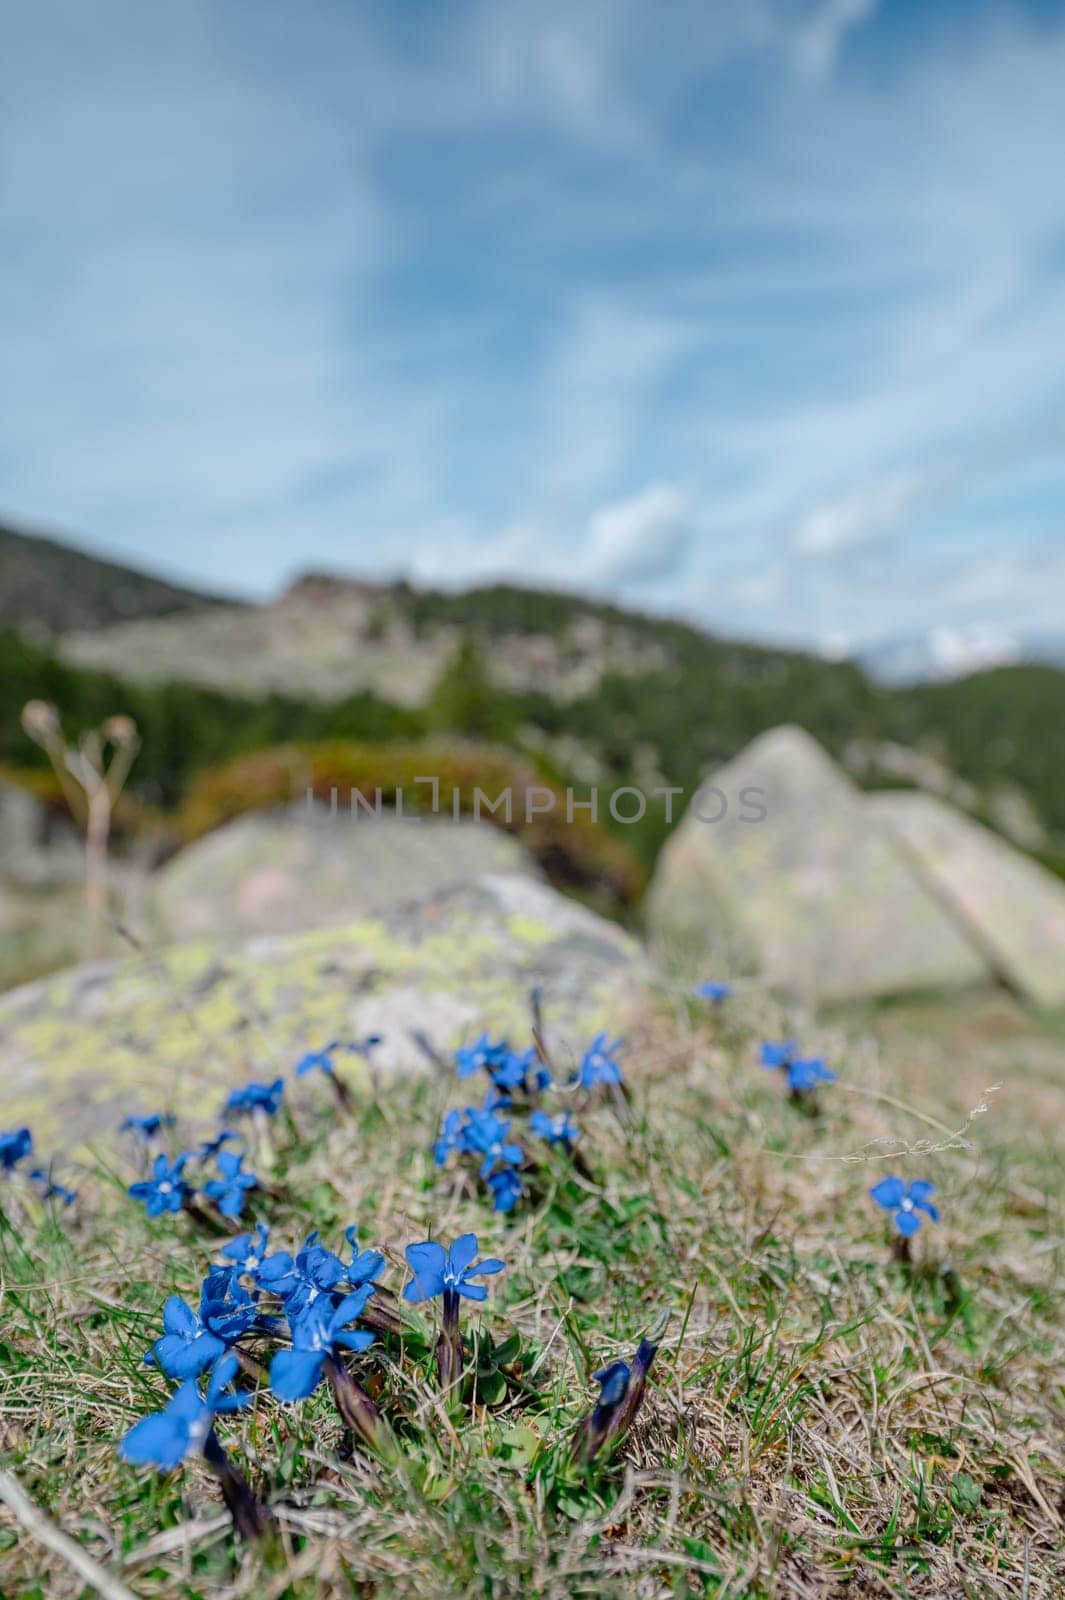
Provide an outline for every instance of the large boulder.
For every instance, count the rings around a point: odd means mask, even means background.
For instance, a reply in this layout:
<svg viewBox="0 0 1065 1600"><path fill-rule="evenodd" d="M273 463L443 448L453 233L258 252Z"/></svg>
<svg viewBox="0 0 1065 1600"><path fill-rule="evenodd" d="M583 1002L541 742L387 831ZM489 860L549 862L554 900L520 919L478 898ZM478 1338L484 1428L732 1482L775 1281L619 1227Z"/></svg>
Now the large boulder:
<svg viewBox="0 0 1065 1600"><path fill-rule="evenodd" d="M645 1005L652 976L636 942L614 925L525 876L488 876L333 928L233 944L216 941L172 947L136 958L69 969L0 997L0 1071L4 1084L4 1126L28 1122L50 1143L60 1139L64 1147L111 1130L128 1110L170 1108L201 1119L216 1112L227 1089L249 1078L285 1074L304 1051L336 1038L385 1037L373 1061L380 1072L426 1069L426 1058L410 1036L419 1029L445 1053L484 1028L508 1034L515 1043L529 1040L531 990L540 987L549 1041L560 1058L569 1062L599 1028L625 1030Z"/></svg>
<svg viewBox="0 0 1065 1600"><path fill-rule="evenodd" d="M82 957L85 947L84 902L84 849L72 826L64 826L51 817L42 801L27 788L0 780L0 989Z"/></svg>
<svg viewBox="0 0 1065 1600"><path fill-rule="evenodd" d="M148 914L155 936L169 942L200 938L239 938L339 925L368 912L463 883L487 873L539 875L531 857L516 839L486 822L432 817L400 819L391 814L353 816L344 810L332 816L324 806L297 805L285 810L243 815L183 849L155 875Z"/></svg>
<svg viewBox="0 0 1065 1600"><path fill-rule="evenodd" d="M813 1001L872 996L913 989L957 987L988 978L987 961L955 920L919 878L904 851L868 812L861 794L814 739L798 727L780 727L758 738L705 785L662 850L649 897L648 924L654 943L670 963L719 975L739 970L754 971L767 982Z"/></svg>
<svg viewBox="0 0 1065 1600"><path fill-rule="evenodd" d="M913 791L870 795L865 802L870 816L902 846L919 876L957 920L999 978L1025 998L1045 1006L1065 1005L1065 886L1027 856L938 797Z"/></svg>

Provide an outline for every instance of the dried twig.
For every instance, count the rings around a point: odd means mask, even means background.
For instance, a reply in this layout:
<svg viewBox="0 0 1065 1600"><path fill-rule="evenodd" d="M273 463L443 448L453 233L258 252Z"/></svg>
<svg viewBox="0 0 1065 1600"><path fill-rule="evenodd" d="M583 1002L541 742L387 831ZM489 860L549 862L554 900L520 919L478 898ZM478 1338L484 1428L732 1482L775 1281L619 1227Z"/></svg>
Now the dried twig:
<svg viewBox="0 0 1065 1600"><path fill-rule="evenodd" d="M66 1534L31 1499L13 1474L0 1469L0 1498L14 1515L30 1538L49 1549L70 1567L105 1600L137 1600L131 1591L118 1579L112 1576L75 1540Z"/></svg>

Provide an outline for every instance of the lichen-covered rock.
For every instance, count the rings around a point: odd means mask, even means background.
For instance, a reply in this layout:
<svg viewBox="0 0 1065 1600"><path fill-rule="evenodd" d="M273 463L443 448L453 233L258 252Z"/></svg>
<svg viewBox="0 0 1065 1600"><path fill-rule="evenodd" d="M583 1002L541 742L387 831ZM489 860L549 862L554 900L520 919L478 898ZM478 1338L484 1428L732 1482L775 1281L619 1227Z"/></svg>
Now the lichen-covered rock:
<svg viewBox="0 0 1065 1600"><path fill-rule="evenodd" d="M924 882L958 920L998 976L1026 998L1047 1007L1065 1004L1065 887L1039 865L946 802L931 795L899 792L868 796L866 804L872 817L901 843Z"/></svg>
<svg viewBox="0 0 1065 1600"><path fill-rule="evenodd" d="M766 982L815 1001L964 985L988 978L988 965L953 917L919 879L904 852L865 808L863 797L815 740L798 727L781 727L761 736L709 781L661 852L649 898L648 923L657 947L672 964L696 965L721 977L742 969L756 971Z"/></svg>
<svg viewBox="0 0 1065 1600"><path fill-rule="evenodd" d="M242 816L187 846L154 875L148 916L158 937L169 942L199 938L238 939L261 933L278 934L336 925L372 911L459 884L486 873L538 875L535 865L518 840L486 822L438 817L400 818L393 814L361 815L298 803L287 809Z"/></svg>
<svg viewBox="0 0 1065 1600"><path fill-rule="evenodd" d="M599 1028L626 1029L646 1002L651 975L637 944L615 926L527 877L486 875L473 882L334 928L237 944L210 942L177 946L141 957L72 968L0 998L0 1070L4 1085L4 1125L28 1122L48 1141L74 1142L110 1132L128 1110L172 1108L191 1117L209 1118L233 1084L287 1072L305 1049L378 1031L386 1037L373 1062L380 1075L427 1066L410 1033L421 1029L441 1052L486 1028L528 1041L530 990L540 986L552 1050L569 1060ZM352 1057L351 1073L365 1069Z"/></svg>

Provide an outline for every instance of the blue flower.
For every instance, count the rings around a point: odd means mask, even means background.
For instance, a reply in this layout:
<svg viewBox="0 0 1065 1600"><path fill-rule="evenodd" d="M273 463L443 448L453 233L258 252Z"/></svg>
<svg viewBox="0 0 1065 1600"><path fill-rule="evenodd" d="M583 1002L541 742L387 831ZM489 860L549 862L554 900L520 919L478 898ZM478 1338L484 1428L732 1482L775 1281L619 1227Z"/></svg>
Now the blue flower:
<svg viewBox="0 0 1065 1600"><path fill-rule="evenodd" d="M551 1086L551 1076L534 1047L521 1054L508 1049L499 1059L487 1065L494 1087L503 1092L519 1090L524 1093L541 1092Z"/></svg>
<svg viewBox="0 0 1065 1600"><path fill-rule="evenodd" d="M27 1126L19 1129L0 1133L0 1166L5 1171L10 1171L32 1151L33 1143L32 1136Z"/></svg>
<svg viewBox="0 0 1065 1600"><path fill-rule="evenodd" d="M306 1053L295 1065L295 1075L300 1077L316 1070L331 1078L335 1073L332 1055L341 1048L340 1041L334 1040L319 1051Z"/></svg>
<svg viewBox="0 0 1065 1600"><path fill-rule="evenodd" d="M445 1166L449 1153L459 1151L466 1149L462 1117L458 1110L451 1110L444 1117L440 1133L433 1146L434 1163L438 1166Z"/></svg>
<svg viewBox="0 0 1065 1600"><path fill-rule="evenodd" d="M582 1088L590 1089L600 1084L609 1085L622 1083L622 1075L620 1066L616 1059L617 1053L624 1047L621 1039L609 1041L606 1032L597 1035L583 1057L577 1075L577 1081Z"/></svg>
<svg viewBox="0 0 1065 1600"><path fill-rule="evenodd" d="M502 1064L510 1052L507 1040L492 1041L487 1033L483 1033L473 1045L459 1048L455 1055L457 1075L461 1079L471 1075L479 1070L491 1071Z"/></svg>
<svg viewBox="0 0 1065 1600"><path fill-rule="evenodd" d="M598 1407L613 1410L626 1395L631 1376L630 1366L624 1360L617 1360L592 1374L593 1380L600 1385L600 1393L597 1403Z"/></svg>
<svg viewBox="0 0 1065 1600"><path fill-rule="evenodd" d="M720 1005L733 994L732 985L727 982L711 981L704 981L696 985L693 992L697 998L708 1000L715 1005Z"/></svg>
<svg viewBox="0 0 1065 1600"><path fill-rule="evenodd" d="M280 1107L284 1091L284 1079L278 1076L272 1084L250 1083L232 1091L225 1104L223 1115L228 1116L261 1112L268 1116L274 1116Z"/></svg>
<svg viewBox="0 0 1065 1600"><path fill-rule="evenodd" d="M209 1435L216 1415L235 1412L254 1401L252 1392L223 1393L237 1375L238 1361L234 1355L221 1359L212 1372L203 1397L194 1381L185 1382L175 1393L164 1410L144 1417L126 1434L119 1447L120 1454L128 1462L139 1465L153 1465L162 1471L171 1471L191 1452L201 1450Z"/></svg>
<svg viewBox="0 0 1065 1600"><path fill-rule="evenodd" d="M376 1034L370 1034L359 1040L354 1041L343 1047L350 1053L360 1055L368 1059L373 1050L379 1047L383 1042L383 1036Z"/></svg>
<svg viewBox="0 0 1065 1600"><path fill-rule="evenodd" d="M270 1389L281 1401L294 1401L309 1396L319 1384L327 1358L335 1355L341 1347L361 1352L374 1342L374 1334L366 1330L353 1330L348 1327L363 1311L373 1291L371 1285L367 1284L334 1306L328 1299L319 1299L309 1305L291 1321L292 1349L278 1351L272 1361L270 1371Z"/></svg>
<svg viewBox="0 0 1065 1600"><path fill-rule="evenodd" d="M624 1408L629 1396L632 1372L629 1364L622 1360L616 1360L592 1374L593 1380L600 1385L600 1392L592 1412L580 1429L576 1442L577 1454L589 1463L606 1442L612 1431L620 1432Z"/></svg>
<svg viewBox="0 0 1065 1600"><path fill-rule="evenodd" d="M471 1109L467 1114L466 1148L483 1156L479 1174L485 1178L498 1166L516 1166L522 1162L524 1154L520 1145L506 1139L510 1123L490 1113Z"/></svg>
<svg viewBox="0 0 1065 1600"><path fill-rule="evenodd" d="M144 1203L147 1216L154 1217L166 1213L176 1213L181 1210L190 1193L189 1186L182 1175L188 1156L182 1153L172 1164L165 1154L160 1153L154 1160L151 1179L136 1182L128 1188L129 1197Z"/></svg>
<svg viewBox="0 0 1065 1600"><path fill-rule="evenodd" d="M580 1129L572 1122L568 1111L552 1116L541 1110L536 1110L531 1115L529 1121L530 1129L533 1133L553 1146L559 1144L570 1150L580 1137Z"/></svg>
<svg viewBox="0 0 1065 1600"><path fill-rule="evenodd" d="M448 1251L436 1240L407 1246L405 1254L408 1265L414 1276L402 1292L408 1302L415 1303L448 1293L483 1302L487 1294L487 1287L472 1282L472 1278L504 1271L505 1263L492 1257L476 1263L478 1244L475 1234L465 1234L454 1241Z"/></svg>
<svg viewBox="0 0 1065 1600"><path fill-rule="evenodd" d="M241 1215L248 1190L258 1187L259 1181L255 1174L242 1172L243 1155L223 1151L217 1155L217 1165L222 1175L220 1179L213 1179L204 1184L204 1193L217 1204L219 1210L224 1216L235 1218Z"/></svg>
<svg viewBox="0 0 1065 1600"><path fill-rule="evenodd" d="M245 1142L242 1135L231 1129L221 1129L214 1138L202 1144L198 1149L199 1160L206 1161L214 1158L227 1143L235 1142L241 1144Z"/></svg>
<svg viewBox="0 0 1065 1600"><path fill-rule="evenodd" d="M510 1212L524 1193L521 1179L513 1167L506 1166L487 1176L486 1182L493 1196L493 1207L495 1211L502 1213Z"/></svg>
<svg viewBox="0 0 1065 1600"><path fill-rule="evenodd" d="M491 1079L497 1089L506 1091L524 1087L529 1055L535 1059L535 1052L531 1051L524 1055L508 1050L501 1060L490 1066Z"/></svg>
<svg viewBox="0 0 1065 1600"><path fill-rule="evenodd" d="M226 1350L226 1342L210 1330L201 1317L194 1312L182 1298L173 1295L165 1301L163 1312L164 1334L153 1344L151 1358L167 1376L176 1379L187 1379L198 1375L212 1365Z"/></svg>
<svg viewBox="0 0 1065 1600"><path fill-rule="evenodd" d="M62 1200L66 1206L70 1206L77 1198L77 1193L55 1182L50 1173L40 1168L34 1168L29 1172L29 1177L38 1187L41 1198L45 1200L54 1199Z"/></svg>
<svg viewBox="0 0 1065 1600"><path fill-rule="evenodd" d="M925 1180L915 1180L908 1185L898 1176L888 1176L878 1182L869 1192L878 1205L892 1213L895 1227L904 1238L912 1237L921 1227L922 1219L918 1212L923 1211L936 1223L939 1219L939 1213L936 1207L930 1203L930 1197L935 1191L935 1185Z"/></svg>
<svg viewBox="0 0 1065 1600"><path fill-rule="evenodd" d="M347 1269L339 1257L318 1243L318 1234L314 1231L294 1258L287 1252L279 1252L266 1258L259 1269L258 1282L262 1288L279 1296L285 1303L286 1312L291 1319L322 1294L332 1292L346 1277Z"/></svg>
<svg viewBox="0 0 1065 1600"><path fill-rule="evenodd" d="M788 1067L798 1057L798 1046L795 1040L788 1039L777 1043L765 1041L761 1046L761 1064L768 1070Z"/></svg>
<svg viewBox="0 0 1065 1600"><path fill-rule="evenodd" d="M799 1056L797 1042L789 1039L778 1043L764 1042L761 1047L761 1060L763 1067L770 1071L783 1070L786 1074L789 1089L794 1093L801 1094L815 1089L818 1085L836 1081L836 1076L820 1057L803 1058Z"/></svg>
<svg viewBox="0 0 1065 1600"><path fill-rule="evenodd" d="M384 1255L380 1251L372 1249L359 1250L356 1226L349 1226L345 1231L345 1238L352 1251L351 1261L345 1270L345 1279L350 1288L353 1289L376 1280L384 1269L385 1263Z"/></svg>
<svg viewBox="0 0 1065 1600"><path fill-rule="evenodd" d="M200 1316L209 1330L223 1340L228 1349L248 1332L274 1333L279 1325L277 1318L262 1315L259 1308L259 1294L249 1292L240 1282L239 1269L212 1264L201 1288Z"/></svg>
<svg viewBox="0 0 1065 1600"><path fill-rule="evenodd" d="M254 1232L249 1232L233 1239L222 1246L220 1253L228 1261L234 1264L231 1270L255 1279L267 1255L270 1229L265 1223L259 1222Z"/></svg>
<svg viewBox="0 0 1065 1600"><path fill-rule="evenodd" d="M820 1057L794 1060L788 1063L786 1070L789 1089L797 1094L811 1091L819 1085L836 1081L836 1074L828 1068Z"/></svg>
<svg viewBox="0 0 1065 1600"><path fill-rule="evenodd" d="M145 1142L149 1142L157 1137L165 1129L175 1125L176 1117L169 1113L153 1113L142 1115L129 1115L119 1125L119 1132L131 1132Z"/></svg>
<svg viewBox="0 0 1065 1600"><path fill-rule="evenodd" d="M193 1377L206 1370L244 1335L253 1329L271 1332L275 1319L261 1319L255 1300L236 1282L236 1274L230 1269L216 1267L211 1269L202 1286L198 1314L179 1296L170 1296L164 1304L163 1319L164 1335L155 1342L145 1361L158 1365L169 1378L182 1379Z"/></svg>

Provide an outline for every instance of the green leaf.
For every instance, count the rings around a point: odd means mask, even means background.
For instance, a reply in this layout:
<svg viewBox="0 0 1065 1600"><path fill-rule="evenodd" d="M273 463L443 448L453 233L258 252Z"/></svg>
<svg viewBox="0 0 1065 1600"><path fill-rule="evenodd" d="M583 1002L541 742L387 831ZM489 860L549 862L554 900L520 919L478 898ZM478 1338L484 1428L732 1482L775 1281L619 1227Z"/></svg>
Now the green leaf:
<svg viewBox="0 0 1065 1600"><path fill-rule="evenodd" d="M499 1404L506 1397L507 1389L506 1381L503 1375L495 1371L478 1374L476 1389L477 1397L482 1404L490 1406Z"/></svg>
<svg viewBox="0 0 1065 1600"><path fill-rule="evenodd" d="M521 1352L522 1344L520 1333L514 1333L492 1350L492 1360L498 1366L504 1366L513 1363Z"/></svg>
<svg viewBox="0 0 1065 1600"><path fill-rule="evenodd" d="M949 1493L951 1502L955 1509L962 1513L972 1513L979 1507L982 1496L981 1486L967 1473L958 1471L951 1481Z"/></svg>

